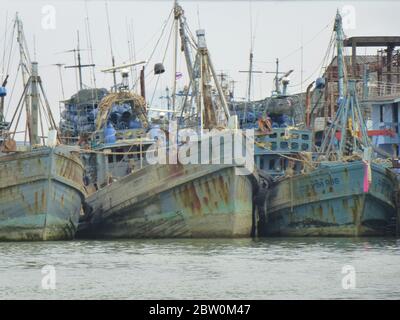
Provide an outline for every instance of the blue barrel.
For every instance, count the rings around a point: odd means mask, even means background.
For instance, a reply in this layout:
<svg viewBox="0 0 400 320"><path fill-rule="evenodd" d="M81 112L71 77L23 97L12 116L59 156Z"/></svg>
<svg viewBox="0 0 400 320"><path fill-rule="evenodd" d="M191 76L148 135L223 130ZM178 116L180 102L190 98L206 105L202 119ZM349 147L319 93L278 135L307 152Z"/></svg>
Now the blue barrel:
<svg viewBox="0 0 400 320"><path fill-rule="evenodd" d="M255 117L254 113L250 112L248 112L247 115L247 122L254 122L256 120Z"/></svg>
<svg viewBox="0 0 400 320"><path fill-rule="evenodd" d="M104 130L104 142L107 144L111 144L116 142L116 131L111 123L108 123Z"/></svg>
<svg viewBox="0 0 400 320"><path fill-rule="evenodd" d="M325 86L325 78L321 77L320 77L316 79L316 88L319 89L323 89Z"/></svg>
<svg viewBox="0 0 400 320"><path fill-rule="evenodd" d="M139 121L134 120L130 120L129 123L129 128L132 129L137 129L142 127L141 122Z"/></svg>
<svg viewBox="0 0 400 320"><path fill-rule="evenodd" d="M340 106L343 104L343 106L346 102L346 98L344 97L338 97L337 101L337 105Z"/></svg>
<svg viewBox="0 0 400 320"><path fill-rule="evenodd" d="M0 97L5 97L7 93L6 88L2 86L0 86Z"/></svg>

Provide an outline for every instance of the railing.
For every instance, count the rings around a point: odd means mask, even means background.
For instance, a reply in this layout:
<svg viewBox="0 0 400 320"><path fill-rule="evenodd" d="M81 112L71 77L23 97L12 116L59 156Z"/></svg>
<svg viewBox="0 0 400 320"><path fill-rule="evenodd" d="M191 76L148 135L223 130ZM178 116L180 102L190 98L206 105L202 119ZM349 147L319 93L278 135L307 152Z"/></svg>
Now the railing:
<svg viewBox="0 0 400 320"><path fill-rule="evenodd" d="M262 135L256 137L256 146L255 150L256 154L269 153L286 153L309 152L312 150L312 136L310 131L306 130L302 130L286 128L274 128L272 132Z"/></svg>
<svg viewBox="0 0 400 320"><path fill-rule="evenodd" d="M368 98L369 100L377 97L394 96L400 96L400 84L383 82L370 82L368 86ZM359 93L362 98L363 96L362 91L361 93Z"/></svg>

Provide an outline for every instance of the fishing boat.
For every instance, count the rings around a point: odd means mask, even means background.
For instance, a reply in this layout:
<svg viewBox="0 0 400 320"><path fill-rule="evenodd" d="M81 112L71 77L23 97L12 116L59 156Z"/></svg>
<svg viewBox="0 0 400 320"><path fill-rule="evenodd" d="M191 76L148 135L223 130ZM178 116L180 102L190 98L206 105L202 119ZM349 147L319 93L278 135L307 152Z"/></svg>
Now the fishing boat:
<svg viewBox="0 0 400 320"><path fill-rule="evenodd" d="M149 164L146 155L151 145L165 139L155 135L145 117L141 119L142 129L140 133L130 134L131 140L113 128L112 121L103 115L111 115L108 111L122 102L130 104L137 115L144 114L145 101L131 93L119 92L120 99L104 98L100 104L97 118L100 130L97 134L105 141L112 130L112 140L98 145L94 150L99 156L98 177L107 177L98 190L86 199L86 213L79 230L79 237L102 238L181 238L238 237L251 237L254 222L253 193L257 187L255 172L251 170L245 174L237 174L244 166L235 162L234 155L231 163L223 161L228 157L225 151L230 148L224 139L218 139L218 145L207 145L208 160L219 159L205 163L184 163L179 159L170 162L172 153L189 142L181 136L182 129L174 134L172 129L168 130L165 147L167 163ZM199 146L207 140L204 133L207 129L215 129L232 136L236 131L236 117L231 117L206 46L204 30L197 30L197 43L189 44L196 49L196 56L194 65L190 59L188 38L186 31L188 27L181 6L174 4L174 21L180 28L180 34L190 77L189 87L180 111L180 116L176 118L177 123L183 123L188 130L189 123L193 125L191 133L200 138L189 143L198 146L190 155L191 159L200 159L204 150ZM128 169L132 173L116 176L106 169L111 167L109 161L114 156L119 157L118 164L130 162L125 159L132 155L133 164ZM218 94L212 94L211 85L213 81ZM188 99L195 103L196 108L191 107ZM132 99L120 98L128 94ZM213 148L221 151L213 154ZM197 113L193 114L195 108Z"/></svg>
<svg viewBox="0 0 400 320"><path fill-rule="evenodd" d="M276 68L274 81L274 88L270 96L260 100L251 100L252 73L259 71L253 71L253 61L254 55L251 51L248 71L242 71L248 73L248 82L247 101L230 100L230 110L238 116L240 127L254 129L254 161L257 169L259 185L254 200L256 211L255 215L258 235L262 236L265 232L269 187L275 181L285 176L302 173L307 169L308 163L312 158L313 142L312 130L305 123L306 115L302 104L304 94L289 94L288 89L290 81L289 76L294 70L280 71L278 57L276 61Z"/></svg>
<svg viewBox="0 0 400 320"><path fill-rule="evenodd" d="M27 60L29 55L25 46L22 24L17 15L15 26L18 28L18 36L21 52L20 66L24 83L23 94L14 112L12 119L9 123L4 121L4 98L7 92L4 85L0 90L3 91L0 112L1 125L0 156L0 240L18 241L33 240L66 240L74 238L78 225L82 203L86 194L83 183L83 166L79 158L79 149L75 147L62 145L57 142L57 129L44 92L42 82L38 72L38 63ZM16 142L15 137L20 117L25 108L27 115L27 123L25 132L29 138L29 143L22 143ZM48 137L44 137L42 116L45 112L50 123ZM39 126L43 130L39 137ZM40 99L40 91L44 99Z"/></svg>
<svg viewBox="0 0 400 320"><path fill-rule="evenodd" d="M12 241L23 240L69 240L74 238L78 225L82 203L85 197L85 192L82 181L83 166L79 158L79 152L76 148L60 145L53 147L36 147L28 151L20 151L8 152L0 156L0 240L8 240Z"/></svg>
<svg viewBox="0 0 400 320"><path fill-rule="evenodd" d="M268 190L267 211L267 220L263 233L267 235L298 236L378 236L394 234L394 222L396 211L393 195L395 180L389 169L377 164L371 164L370 168L361 160L348 162L329 161L320 164L319 168L308 173L284 178L273 183ZM371 184L368 188L368 171L371 170Z"/></svg>
<svg viewBox="0 0 400 320"><path fill-rule="evenodd" d="M266 199L267 212L266 221L262 233L266 235L299 236L380 236L394 234L395 227L396 208L394 194L396 187L396 180L393 173L390 169L390 163L374 158L372 147L357 97L355 80L344 81L343 64L343 33L341 16L337 12L334 31L337 35L339 90L339 106L335 118L325 132L318 158L310 161L311 165L307 172L285 176L274 181L270 186Z"/></svg>

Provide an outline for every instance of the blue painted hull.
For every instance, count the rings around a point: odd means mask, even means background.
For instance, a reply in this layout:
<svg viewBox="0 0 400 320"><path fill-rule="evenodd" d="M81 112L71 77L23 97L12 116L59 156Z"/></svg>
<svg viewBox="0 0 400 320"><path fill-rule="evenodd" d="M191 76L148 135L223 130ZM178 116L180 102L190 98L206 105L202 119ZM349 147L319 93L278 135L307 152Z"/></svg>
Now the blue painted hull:
<svg viewBox="0 0 400 320"><path fill-rule="evenodd" d="M394 202L395 180L389 170L375 164L371 165L372 173L372 182L368 192L364 192L363 188L364 174L364 164L360 161L343 163L326 163L309 173L281 179L271 186L267 199L266 223L262 228L263 235L306 236L384 236L395 232L396 207Z"/></svg>
<svg viewBox="0 0 400 320"><path fill-rule="evenodd" d="M71 239L75 236L82 204L85 194L82 180L83 168L78 156L70 152L70 148L60 146L53 149L43 148L32 151L5 155L0 158L0 240L13 241L36 240L66 240Z"/></svg>

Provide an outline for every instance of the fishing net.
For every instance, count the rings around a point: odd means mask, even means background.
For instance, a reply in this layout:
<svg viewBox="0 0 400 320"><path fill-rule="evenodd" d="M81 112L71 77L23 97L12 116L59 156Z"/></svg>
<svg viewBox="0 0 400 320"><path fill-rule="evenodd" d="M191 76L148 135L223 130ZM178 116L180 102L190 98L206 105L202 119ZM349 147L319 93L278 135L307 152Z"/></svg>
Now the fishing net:
<svg viewBox="0 0 400 320"><path fill-rule="evenodd" d="M121 92L111 93L102 99L98 107L98 112L96 120L96 130L98 131L103 128L106 123L109 116L111 110L114 104L120 104L122 103L130 105L132 110L136 113L139 119L142 123L143 127L148 128L148 123L146 113L146 103L143 97L135 93L123 91Z"/></svg>

